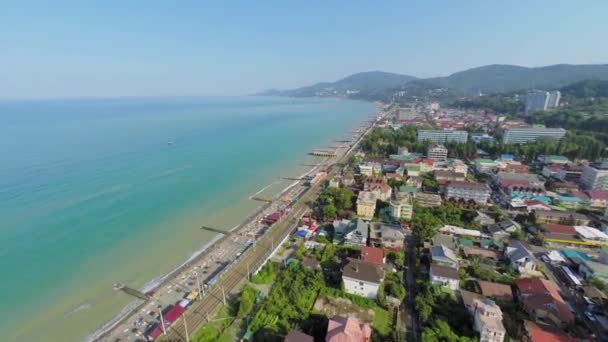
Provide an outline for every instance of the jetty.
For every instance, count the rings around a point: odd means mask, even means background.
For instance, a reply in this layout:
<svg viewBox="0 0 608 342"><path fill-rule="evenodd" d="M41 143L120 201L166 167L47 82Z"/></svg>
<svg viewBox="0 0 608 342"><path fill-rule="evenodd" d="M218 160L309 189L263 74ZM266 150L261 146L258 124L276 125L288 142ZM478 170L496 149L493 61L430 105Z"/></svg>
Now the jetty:
<svg viewBox="0 0 608 342"><path fill-rule="evenodd" d="M310 154L314 156L329 157L335 157L337 156L337 152L334 150L315 150L310 153Z"/></svg>
<svg viewBox="0 0 608 342"><path fill-rule="evenodd" d="M215 228L206 226L201 226L201 229L213 232L218 233L225 235L230 235L230 232L229 232Z"/></svg>

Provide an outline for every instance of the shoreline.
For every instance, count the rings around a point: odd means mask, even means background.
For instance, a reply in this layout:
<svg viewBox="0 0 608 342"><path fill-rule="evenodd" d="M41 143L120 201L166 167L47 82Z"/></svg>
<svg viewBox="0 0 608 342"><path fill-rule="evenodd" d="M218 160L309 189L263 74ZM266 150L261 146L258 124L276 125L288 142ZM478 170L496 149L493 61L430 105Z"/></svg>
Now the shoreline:
<svg viewBox="0 0 608 342"><path fill-rule="evenodd" d="M217 251L228 238L232 236L245 227L256 222L256 218L278 202L284 194L288 192L295 187L302 184L303 180L295 180L275 194L273 194L270 203L266 203L255 209L245 216L241 223L228 230L229 235L218 234L195 251L183 262L164 274L154 278L140 287L139 290L145 293L158 290L167 285L172 286L180 276L187 272L197 268L196 264L200 263L207 257ZM140 300L134 300L123 307L119 313L109 320L105 322L96 330L85 337L85 341L99 341L112 334L122 324L123 324L135 315L147 305L151 300L146 301ZM352 145L342 151L341 156L347 155L359 143L361 138L373 124L370 123L370 126L365 130L356 134L353 138ZM302 178L311 174L324 166L328 166L327 163L333 158L323 158L323 160L302 173L298 178ZM208 276L207 280L213 278L229 269L232 265L228 264ZM266 185L249 197L249 199L263 192L274 185L280 183L280 181L276 181ZM375 114L382 111L382 103L374 102L376 105ZM243 246L241 252L247 251L247 247ZM264 231L261 236L265 235Z"/></svg>

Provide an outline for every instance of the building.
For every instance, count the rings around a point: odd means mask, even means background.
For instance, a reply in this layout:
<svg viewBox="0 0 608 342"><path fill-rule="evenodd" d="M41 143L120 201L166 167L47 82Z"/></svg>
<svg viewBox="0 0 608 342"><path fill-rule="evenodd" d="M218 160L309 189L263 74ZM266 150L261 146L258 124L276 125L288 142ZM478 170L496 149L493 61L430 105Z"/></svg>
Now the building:
<svg viewBox="0 0 608 342"><path fill-rule="evenodd" d="M466 143L468 139L468 132L461 130L419 130L417 139L419 143L426 141L443 144L443 143L452 142Z"/></svg>
<svg viewBox="0 0 608 342"><path fill-rule="evenodd" d="M473 314L474 328L480 335L479 342L503 342L506 332L505 328L502 322L503 317L501 308L493 301L487 298L485 299L480 299L474 300L474 312Z"/></svg>
<svg viewBox="0 0 608 342"><path fill-rule="evenodd" d="M568 164L571 162L570 161L567 157L559 155L545 155L541 157L539 157L545 165L557 164L561 164L563 165Z"/></svg>
<svg viewBox="0 0 608 342"><path fill-rule="evenodd" d="M537 278L521 278L514 281L516 297L528 314L537 321L549 322L555 326L561 328L574 323L575 317L568 306L560 295L556 285L552 282L545 279Z"/></svg>
<svg viewBox="0 0 608 342"><path fill-rule="evenodd" d="M454 181L465 181L466 177L465 174L461 173L454 172L450 170L435 170L434 172L434 176L437 182L440 186L444 185L449 182Z"/></svg>
<svg viewBox="0 0 608 342"><path fill-rule="evenodd" d="M582 165L572 164L566 164L558 170L557 174L553 176L563 182L579 182L582 176L582 172L584 167Z"/></svg>
<svg viewBox="0 0 608 342"><path fill-rule="evenodd" d="M345 245L356 246L366 246L368 237L368 224L358 217L355 224L350 225L347 232L343 236L343 241Z"/></svg>
<svg viewBox="0 0 608 342"><path fill-rule="evenodd" d="M365 191L360 191L357 200L357 215L362 218L368 220L373 219L375 213L377 197L373 192Z"/></svg>
<svg viewBox="0 0 608 342"><path fill-rule="evenodd" d="M297 331L294 330L290 331L286 337L285 336L284 342L314 342L314 338L311 336L304 333Z"/></svg>
<svg viewBox="0 0 608 342"><path fill-rule="evenodd" d="M565 225L586 225L590 222L589 218L585 215L577 213L570 212L566 212L551 210L552 211L544 210L540 211L534 211L537 223L543 225L550 223Z"/></svg>
<svg viewBox="0 0 608 342"><path fill-rule="evenodd" d="M377 247L379 246L395 251L402 251L404 247L405 234L403 230L400 225L376 224L372 224L370 238L373 245Z"/></svg>
<svg viewBox="0 0 608 342"><path fill-rule="evenodd" d="M383 265L386 261L385 251L381 248L367 247L367 246L362 248L360 252L361 254L361 260L364 262L379 265Z"/></svg>
<svg viewBox="0 0 608 342"><path fill-rule="evenodd" d="M588 198L588 203L591 208L602 209L608 207L608 190L592 190L585 192Z"/></svg>
<svg viewBox="0 0 608 342"><path fill-rule="evenodd" d="M412 218L413 210L413 201L412 196L408 193L400 192L396 192L390 202L389 207L390 215L395 219L400 221L401 219L409 220Z"/></svg>
<svg viewBox="0 0 608 342"><path fill-rule="evenodd" d="M512 289L510 285L505 285L505 284L489 282L490 281L477 280L481 293L483 296L495 299L506 301L513 301Z"/></svg>
<svg viewBox="0 0 608 342"><path fill-rule="evenodd" d="M374 193L377 199L384 201L388 201L391 197L392 192L392 188L388 185L385 177L369 177L364 185L364 191Z"/></svg>
<svg viewBox="0 0 608 342"><path fill-rule="evenodd" d="M437 194L419 192L414 195L415 202L422 207L436 207L441 206L442 202L442 200L441 196Z"/></svg>
<svg viewBox="0 0 608 342"><path fill-rule="evenodd" d="M524 321L524 325L527 341L532 342L578 342L579 340L568 336L556 329L552 329L548 327L544 326L542 327L535 323L531 321Z"/></svg>
<svg viewBox="0 0 608 342"><path fill-rule="evenodd" d="M585 166L583 168L580 180L582 187L589 190L608 190L608 160L603 160L605 161L592 163Z"/></svg>
<svg viewBox="0 0 608 342"><path fill-rule="evenodd" d="M503 144L521 144L535 141L541 138L550 138L559 140L563 138L566 134L566 130L562 128L530 127L532 128L514 128L505 130L503 137Z"/></svg>
<svg viewBox="0 0 608 342"><path fill-rule="evenodd" d="M488 173L492 172L498 168L499 164L493 160L489 159L488 159L479 158L475 160L475 168L477 172L482 173Z"/></svg>
<svg viewBox="0 0 608 342"><path fill-rule="evenodd" d="M345 291L349 293L372 299L376 299L378 290L384 278L384 272L381 267L374 264L367 263L360 260L350 259L349 261L342 270L342 278Z"/></svg>
<svg viewBox="0 0 608 342"><path fill-rule="evenodd" d="M579 273L583 275L583 277L587 280L592 278L596 278L601 280L606 283L608 283L608 265L597 261L591 260L581 259L581 263L579 266Z"/></svg>
<svg viewBox="0 0 608 342"><path fill-rule="evenodd" d="M370 325L362 322L356 318L352 317L335 316L329 320L325 342L369 342L371 339L371 335L372 331Z"/></svg>
<svg viewBox="0 0 608 342"><path fill-rule="evenodd" d="M482 205L486 205L491 194L491 191L487 184L472 182L463 182L455 181L447 184L445 191L445 198L448 199L460 200L469 201L473 201L477 204Z"/></svg>
<svg viewBox="0 0 608 342"><path fill-rule="evenodd" d="M368 163L363 163L359 164L358 168L361 175L370 176L381 174L382 169L382 165L380 163L376 162L366 162Z"/></svg>
<svg viewBox="0 0 608 342"><path fill-rule="evenodd" d="M448 151L448 150L444 145L438 144L431 144L427 149L427 157L430 159L443 161L447 159Z"/></svg>
<svg viewBox="0 0 608 342"><path fill-rule="evenodd" d="M458 272L455 268L433 264L430 267L429 278L432 284L446 287L450 289L455 291L459 289L459 281L460 281Z"/></svg>
<svg viewBox="0 0 608 342"><path fill-rule="evenodd" d="M458 268L458 260L453 250L443 245L438 246L434 246L430 248L431 259L433 264L436 264L446 266L453 268Z"/></svg>
<svg viewBox="0 0 608 342"><path fill-rule="evenodd" d="M511 245L506 248L506 256L510 262L510 266L521 274L534 274L537 270L537 261L533 254L524 246L522 242L516 240L511 242Z"/></svg>
<svg viewBox="0 0 608 342"><path fill-rule="evenodd" d="M529 115L535 112L544 111L554 108L558 107L561 97L561 91L549 91L533 90L528 92L526 96L526 100L525 113Z"/></svg>

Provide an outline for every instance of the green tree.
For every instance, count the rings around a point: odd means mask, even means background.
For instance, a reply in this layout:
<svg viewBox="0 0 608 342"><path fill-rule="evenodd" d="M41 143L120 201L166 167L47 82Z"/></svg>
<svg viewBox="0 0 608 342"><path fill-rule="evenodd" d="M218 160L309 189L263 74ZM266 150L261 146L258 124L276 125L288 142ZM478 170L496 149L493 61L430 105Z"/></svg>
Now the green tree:
<svg viewBox="0 0 608 342"><path fill-rule="evenodd" d="M427 240L432 238L436 234L443 223L441 219L435 216L430 212L426 210L418 210L413 216L411 221L412 229L421 240Z"/></svg>
<svg viewBox="0 0 608 342"><path fill-rule="evenodd" d="M323 207L323 215L325 219L332 219L336 218L337 214L337 210L335 206L332 204L328 204Z"/></svg>

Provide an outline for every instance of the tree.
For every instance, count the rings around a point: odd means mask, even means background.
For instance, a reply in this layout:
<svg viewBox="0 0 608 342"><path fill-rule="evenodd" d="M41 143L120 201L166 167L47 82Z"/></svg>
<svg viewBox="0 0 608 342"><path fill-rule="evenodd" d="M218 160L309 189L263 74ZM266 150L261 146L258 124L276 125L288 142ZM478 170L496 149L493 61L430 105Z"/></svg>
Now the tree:
<svg viewBox="0 0 608 342"><path fill-rule="evenodd" d="M442 220L436 217L426 210L415 212L412 218L411 223L413 231L416 233L421 240L427 240L432 238L436 234L443 223Z"/></svg>
<svg viewBox="0 0 608 342"><path fill-rule="evenodd" d="M424 295L418 295L415 300L415 306L417 311L418 311L420 319L424 322L424 321L428 321L431 315L433 310L432 307L432 299L429 299L429 297Z"/></svg>
<svg viewBox="0 0 608 342"><path fill-rule="evenodd" d="M337 214L337 211L336 207L332 204L328 204L323 207L323 215L325 219L332 219L336 218Z"/></svg>
<svg viewBox="0 0 608 342"><path fill-rule="evenodd" d="M398 269L402 269L404 265L405 261L405 257L404 254L405 253L392 251L388 253L387 257L388 261L392 264Z"/></svg>

